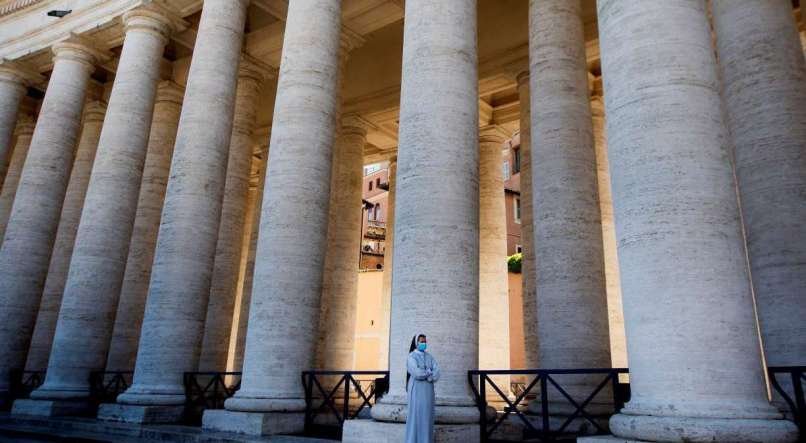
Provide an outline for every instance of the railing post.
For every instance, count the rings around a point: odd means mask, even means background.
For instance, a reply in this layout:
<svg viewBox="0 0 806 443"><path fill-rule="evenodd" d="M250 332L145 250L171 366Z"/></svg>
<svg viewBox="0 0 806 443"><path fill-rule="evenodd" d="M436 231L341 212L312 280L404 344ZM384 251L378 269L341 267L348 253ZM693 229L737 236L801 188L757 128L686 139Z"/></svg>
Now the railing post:
<svg viewBox="0 0 806 443"><path fill-rule="evenodd" d="M479 373L479 394L480 402L479 406L480 416L480 428L481 442L484 443L488 442L487 425L487 417L486 410L487 406L486 393L486 373Z"/></svg>
<svg viewBox="0 0 806 443"><path fill-rule="evenodd" d="M342 425L349 417L349 403L350 387L352 376L348 371L343 377L344 381L344 395L343 408Z"/></svg>
<svg viewBox="0 0 806 443"><path fill-rule="evenodd" d="M790 371L792 380L794 395L795 395L796 409L793 414L799 429L802 437L806 430L806 399L804 399L804 393L802 379L804 372L804 368L794 368Z"/></svg>
<svg viewBox="0 0 806 443"><path fill-rule="evenodd" d="M541 437L541 441L545 441L549 436L550 428L549 419L547 387L547 381L548 373L540 372L539 375L540 379L541 393L541 412L542 416Z"/></svg>

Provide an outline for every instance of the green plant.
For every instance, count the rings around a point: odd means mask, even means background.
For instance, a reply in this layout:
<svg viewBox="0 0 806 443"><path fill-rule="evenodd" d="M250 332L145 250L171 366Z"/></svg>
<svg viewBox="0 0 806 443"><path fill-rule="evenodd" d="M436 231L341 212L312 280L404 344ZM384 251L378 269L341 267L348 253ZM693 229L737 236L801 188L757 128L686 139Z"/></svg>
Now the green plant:
<svg viewBox="0 0 806 443"><path fill-rule="evenodd" d="M511 273L521 273L522 267L522 253L517 253L510 256L507 259L508 271Z"/></svg>

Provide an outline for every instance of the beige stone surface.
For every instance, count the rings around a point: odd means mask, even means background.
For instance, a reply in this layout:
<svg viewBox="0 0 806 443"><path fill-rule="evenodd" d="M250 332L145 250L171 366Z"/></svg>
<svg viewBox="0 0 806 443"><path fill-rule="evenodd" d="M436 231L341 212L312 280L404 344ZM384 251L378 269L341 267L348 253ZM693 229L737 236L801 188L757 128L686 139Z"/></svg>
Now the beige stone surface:
<svg viewBox="0 0 806 443"><path fill-rule="evenodd" d="M263 326L248 328L241 390L226 402L227 410L248 412L301 411L305 407L299 375L301 371L312 367L316 339L322 280L322 269L326 246L327 209L330 192L332 150L335 133L341 16L341 3L325 0L305 0L290 3L286 25L282 64L280 69L275 108L284 111L275 115L272 125L269 160L262 204L251 301L248 324Z"/></svg>
<svg viewBox="0 0 806 443"><path fill-rule="evenodd" d="M129 248L106 365L107 370L118 371L130 371L134 369L154 254L173 150L183 101L184 89L170 81L163 81L158 85L136 213Z"/></svg>
<svg viewBox="0 0 806 443"><path fill-rule="evenodd" d="M23 167L30 145L32 136L35 126L33 119L29 116L21 116L17 125L15 145L11 157L8 169L3 186L0 190L0 245L2 245L7 223L10 216L18 185L20 180Z"/></svg>
<svg viewBox="0 0 806 443"><path fill-rule="evenodd" d="M438 3L427 0L408 0L406 4L396 202L390 352L390 391L372 411L374 419L384 421L400 421L407 402L405 389L406 363L410 341L418 333L427 334L430 350L440 363L441 379L435 386L438 423L471 423L479 418L467 381L467 370L478 365L479 263L479 190L477 32L476 0L445 0ZM442 189L444 198L434 198L434 189ZM439 51L433 47L439 41Z"/></svg>
<svg viewBox="0 0 806 443"><path fill-rule="evenodd" d="M767 400L759 345L741 235L733 175L728 153L728 132L723 119L715 56L704 2L669 0L662 2L632 2L627 9L620 0L601 0L598 6L608 141L630 371L632 398L624 409L610 420L610 428L618 437L658 441L794 441L794 424L783 419Z"/></svg>
<svg viewBox="0 0 806 443"><path fill-rule="evenodd" d="M755 295L767 364L774 366L806 365L806 241L806 110L806 65L790 3L785 0L753 1L713 1L713 17L727 120L733 144L735 166Z"/></svg>
<svg viewBox="0 0 806 443"><path fill-rule="evenodd" d="M89 372L105 367L137 206L139 191L146 154L162 55L172 29L169 18L152 10L146 9L129 12L123 18L126 34L98 144L96 156L85 199L63 295L45 382L30 397L37 399L61 399L89 396Z"/></svg>
<svg viewBox="0 0 806 443"><path fill-rule="evenodd" d="M252 136L255 124L255 118L260 90L269 73L255 61L242 57L239 68L232 136L230 142L227 172L212 278L199 365L199 371L226 371L241 259L247 212L247 201L253 149Z"/></svg>
<svg viewBox="0 0 806 443"><path fill-rule="evenodd" d="M133 405L178 405L184 403L183 372L197 369L204 326L224 191L237 83L237 73L246 17L247 0L205 0L203 7L178 130L155 253L138 352L133 386L118 397L118 402Z"/></svg>
<svg viewBox="0 0 806 443"><path fill-rule="evenodd" d="M0 373L0 393L8 389L9 370L23 368L34 326L72 164L74 147L77 141L89 77L99 56L95 49L75 42L64 42L53 47L54 67L23 169L0 253L0 306L4 307L0 312Z"/></svg>
<svg viewBox="0 0 806 443"><path fill-rule="evenodd" d="M101 102L93 102L85 105L82 129L66 193L46 280L40 303L37 319L28 353L26 365L27 370L46 370L51 350L59 311L80 219L83 209L88 186L106 110L106 104Z"/></svg>

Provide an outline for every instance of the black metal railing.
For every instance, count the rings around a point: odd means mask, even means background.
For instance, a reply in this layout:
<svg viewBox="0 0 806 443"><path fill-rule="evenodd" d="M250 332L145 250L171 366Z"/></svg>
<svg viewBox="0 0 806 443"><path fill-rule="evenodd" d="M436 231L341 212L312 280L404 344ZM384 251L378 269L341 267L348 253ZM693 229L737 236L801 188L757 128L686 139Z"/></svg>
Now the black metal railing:
<svg viewBox="0 0 806 443"><path fill-rule="evenodd" d="M12 400L23 398L28 398L31 392L41 386L45 380L46 370L40 370L30 371L28 370L12 370L10 374L9 395ZM9 408L11 403L9 402Z"/></svg>
<svg viewBox="0 0 806 443"><path fill-rule="evenodd" d="M90 398L91 402L97 405L105 403L115 403L118 395L124 392L132 383L133 375L133 371L94 371L90 373L89 383L90 381Z"/></svg>
<svg viewBox="0 0 806 443"><path fill-rule="evenodd" d="M480 413L480 434L482 443L493 441L493 436L505 421L514 416L522 425L524 439L536 439L542 442L548 442L572 437L576 434L569 427L576 419L588 423L586 434L605 434L609 431L601 424L611 415L621 409L625 402L629 400L629 385L619 382L619 374L629 373L627 369L597 368L596 369L522 370L468 370L468 380L476 400ZM586 381L592 377L599 382L584 398L575 398L561 385L571 379L585 377ZM529 382L525 383L510 395L504 392L492 379L496 376L524 376ZM612 409L604 414L600 411L602 399L605 395L611 396ZM503 411L497 411L494 416L487 414L491 404L503 405ZM539 406L528 411L526 401L529 397L538 402ZM551 417L558 417L562 421L553 429ZM597 412L589 411L590 405L596 398ZM495 394L492 399L488 396L491 391ZM563 410L560 414L557 408L561 406ZM611 385L609 394L605 388Z"/></svg>
<svg viewBox="0 0 806 443"><path fill-rule="evenodd" d="M804 398L804 384L806 384L806 366L799 366L779 367L773 366L768 368L769 379L774 389L786 403L792 418L798 427L802 439L806 439L806 406L806 398ZM782 386L782 382L788 386ZM780 375L783 379L778 379Z"/></svg>
<svg viewBox="0 0 806 443"><path fill-rule="evenodd" d="M320 371L302 371L302 381L305 392L306 409L305 414L305 434L313 436L341 438L342 426L345 420L358 418L362 413L372 407L376 399L388 391L389 381L389 371L330 371L322 370Z"/></svg>
<svg viewBox="0 0 806 443"><path fill-rule="evenodd" d="M225 400L233 396L240 388L242 372L185 372L183 378L186 399L184 421L188 425L200 425L204 410L211 409L223 409Z"/></svg>

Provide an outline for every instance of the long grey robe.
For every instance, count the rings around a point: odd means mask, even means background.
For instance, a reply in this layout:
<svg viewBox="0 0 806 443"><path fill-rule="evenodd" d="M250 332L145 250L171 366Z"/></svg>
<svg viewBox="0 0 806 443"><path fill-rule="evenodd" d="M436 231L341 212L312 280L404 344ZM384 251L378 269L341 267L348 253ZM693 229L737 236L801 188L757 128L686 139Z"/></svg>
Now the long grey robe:
<svg viewBox="0 0 806 443"><path fill-rule="evenodd" d="M408 410L406 426L406 443L432 443L434 439L435 400L434 383L438 381L440 376L440 369L434 357L429 353L416 350L410 353L407 360L407 370L411 377L407 385L408 401Z"/></svg>

